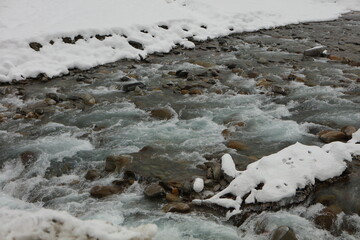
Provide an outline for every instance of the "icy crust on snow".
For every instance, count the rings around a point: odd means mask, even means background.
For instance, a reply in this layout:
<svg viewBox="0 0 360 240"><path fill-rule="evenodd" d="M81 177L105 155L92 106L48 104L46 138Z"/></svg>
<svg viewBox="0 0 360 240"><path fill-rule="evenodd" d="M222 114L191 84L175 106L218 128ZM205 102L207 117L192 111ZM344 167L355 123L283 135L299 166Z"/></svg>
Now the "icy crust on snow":
<svg viewBox="0 0 360 240"><path fill-rule="evenodd" d="M134 228L127 228L115 225L99 220L88 220L84 221L76 218L65 212L44 209L33 212L21 210L13 210L2 208L0 210L0 239L7 240L47 239L62 240L80 240L87 239L110 240L149 240L153 238L157 231L156 225L150 224L141 226Z"/></svg>
<svg viewBox="0 0 360 240"><path fill-rule="evenodd" d="M197 41L226 35L232 32L250 31L282 25L307 21L331 20L337 18L340 14L353 10L360 10L359 0L257 0L134 0L107 0L103 1L95 0L1 0L0 8L0 82L6 82L14 79L19 80L45 73L50 77L67 73L72 68L86 69L125 58L140 58L154 52L168 52L177 44L190 48L194 47L193 43L186 39L193 36ZM65 44L61 38L68 37L73 38L79 35L83 37L74 44ZM129 39L143 44L144 50L137 49L128 44ZM43 46L39 51L35 51L28 46L32 42L38 42ZM102 41L93 36L98 34L108 36ZM160 27L166 25L168 29Z"/></svg>
<svg viewBox="0 0 360 240"><path fill-rule="evenodd" d="M232 162L231 156L227 154L222 159L222 169L230 176L238 175L229 185L227 188L210 198L202 201L202 202L215 204L227 208L233 208L233 212L228 212L228 217L241 212L240 208L244 200L246 204L261 202L274 202L285 198L294 196L297 189L302 188L310 184L314 184L316 179L323 181L341 175L347 166L346 161L352 161L352 155L360 155L360 144L356 143L360 141L360 129L353 134L353 138L346 143L340 142L335 142L327 144L322 147L314 146L309 146L297 143L286 148L274 154L264 157L248 166L246 170L241 172L235 170L235 166ZM227 194L235 195L236 199L223 198ZM261 184L263 184L262 188L255 189ZM249 193L245 200L242 198ZM196 200L197 203L201 203L201 200Z"/></svg>

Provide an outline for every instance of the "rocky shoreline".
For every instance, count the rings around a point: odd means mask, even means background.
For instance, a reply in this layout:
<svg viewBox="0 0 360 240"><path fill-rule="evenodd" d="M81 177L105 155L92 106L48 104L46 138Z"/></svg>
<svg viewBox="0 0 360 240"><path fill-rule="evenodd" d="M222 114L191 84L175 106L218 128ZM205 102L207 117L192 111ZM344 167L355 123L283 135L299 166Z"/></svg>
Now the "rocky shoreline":
<svg viewBox="0 0 360 240"><path fill-rule="evenodd" d="M192 113L182 113L187 104L171 103L171 99L200 97L204 95L245 95L260 94L279 104L289 102L293 92L289 84L298 83L310 87L321 86L335 88L346 88L345 97L359 98L360 70L360 46L358 40L360 36L360 13L355 12L345 15L336 21L292 25L249 33L234 34L226 37L197 43L194 50L177 47L169 53L157 53L140 60L123 60L84 71L74 69L67 75L50 79L43 75L20 82L0 83L0 130L13 129L22 123L41 126L51 121L57 113L67 114L71 111L89 111L100 104L113 104L118 102L129 101L138 109L146 113L151 121L171 121L175 119L190 119ZM164 204L163 208L165 212L189 213L191 210L222 215L226 211L217 207L213 209L192 204L192 200L207 198L224 189L231 180L222 173L220 159L223 154L231 152L237 154L234 161L239 169L245 169L248 164L262 157L256 149L256 143L243 142L239 136L248 123L235 118L229 118L222 121L224 128L221 133L226 149L209 153L203 152L203 157L206 161L191 169L185 164L176 169L160 170L148 160L164 151L160 145L142 146L138 152L121 155L107 155L103 168L83 169L84 181L91 181L115 174L121 176L109 185L100 185L92 187L89 193L93 198L102 198L123 192L136 182L145 186L144 193L147 198ZM340 209L333 207L332 201L322 195L317 196L318 192L334 183L346 182L349 176L359 172L359 159L355 156L347 171L341 176L322 183L318 182L313 186L299 190L295 198L277 203L244 206L243 213L231 219L234 225L240 226L250 215L267 210L274 211L300 204L308 205L319 203L327 206L319 217L313 220L318 227L329 231L336 235L340 232L332 226ZM310 134L319 136L319 142L347 141L359 126L340 126L336 122L324 121L309 130ZM73 170L72 162L62 162L52 167L47 173L46 177L60 176ZM26 168L37 161L38 153L30 150L17 155ZM106 123L87 126L87 132L80 138L93 140L93 135L109 127ZM205 191L201 194L193 191L193 181L197 178L204 179ZM146 67L150 65L164 65L155 76L150 76ZM234 77L255 81L254 88L235 82ZM334 68L343 73L343 78L322 71L326 68ZM37 138L36 131L14 131L26 137ZM98 96L92 93L102 90L104 86L111 92ZM95 140L95 146L103 146L107 141ZM315 68L321 68L318 73L310 72ZM10 101L14 100L21 102L20 106ZM344 228L349 232L356 230ZM118 74L119 68L123 74Z"/></svg>

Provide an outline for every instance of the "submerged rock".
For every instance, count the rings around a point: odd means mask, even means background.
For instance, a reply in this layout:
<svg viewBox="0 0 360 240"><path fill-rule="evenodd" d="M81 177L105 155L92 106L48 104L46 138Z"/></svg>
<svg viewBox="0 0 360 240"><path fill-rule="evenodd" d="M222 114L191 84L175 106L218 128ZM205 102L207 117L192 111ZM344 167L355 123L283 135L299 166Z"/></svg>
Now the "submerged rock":
<svg viewBox="0 0 360 240"><path fill-rule="evenodd" d="M271 233L271 240L298 240L298 239L295 234L293 230L290 228L286 226L280 226Z"/></svg>
<svg viewBox="0 0 360 240"><path fill-rule="evenodd" d="M158 184L152 183L154 184L151 184L144 189L144 195L150 198L157 198L165 196L165 190Z"/></svg>
<svg viewBox="0 0 360 240"><path fill-rule="evenodd" d="M246 145L242 143L237 141L232 140L227 143L227 147L230 148L238 150L239 151L248 149L247 148L247 146Z"/></svg>
<svg viewBox="0 0 360 240"><path fill-rule="evenodd" d="M91 95L89 94L83 94L81 97L84 103L88 105L94 105L96 102L95 98Z"/></svg>
<svg viewBox="0 0 360 240"><path fill-rule="evenodd" d="M191 210L190 206L188 204L179 202L173 202L175 203L170 203L164 206L163 209L166 212L170 212L187 213L191 211Z"/></svg>
<svg viewBox="0 0 360 240"><path fill-rule="evenodd" d="M117 187L113 186L94 186L90 191L90 195L93 197L97 198L101 198L115 194L120 193L121 191L121 189Z"/></svg>
<svg viewBox="0 0 360 240"><path fill-rule="evenodd" d="M330 208L328 207L326 207L315 217L314 222L316 226L316 227L330 231L331 231L334 226L335 221L337 217L336 213Z"/></svg>

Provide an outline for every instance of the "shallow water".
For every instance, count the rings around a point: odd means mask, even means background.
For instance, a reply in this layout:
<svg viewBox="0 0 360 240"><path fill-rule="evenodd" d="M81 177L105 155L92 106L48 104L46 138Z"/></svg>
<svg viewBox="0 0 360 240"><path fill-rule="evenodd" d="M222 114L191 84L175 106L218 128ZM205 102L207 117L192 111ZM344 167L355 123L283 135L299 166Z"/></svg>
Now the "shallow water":
<svg viewBox="0 0 360 240"><path fill-rule="evenodd" d="M4 165L0 171L0 205L16 209L33 209L42 207L66 211L83 219L101 219L117 224L132 226L144 223L156 223L159 227L158 239L268 239L270 232L278 226L285 225L292 227L300 239L357 239L360 235L359 231L352 236L341 230L341 221L346 218L359 230L360 225L358 197L360 193L356 183L358 179L358 168L351 176L349 183L326 188L316 194L334 194L344 213L338 217L340 232L335 236L326 231L315 227L313 219L323 206L300 206L277 212L265 212L252 216L239 228L232 226L221 217L204 212L195 212L185 215L161 212L164 202L150 202L142 196L143 184L134 184L124 193L99 200L89 197L89 190L95 185L106 185L121 177L121 173L115 173L91 182L83 178L88 169L103 169L105 158L110 155L134 154L132 166L142 175L165 179L189 179L207 174L195 166L206 161L205 155L232 154L238 169L243 169L257 158L274 153L298 141L305 144L322 145L315 133L321 130L338 129L348 124L360 128L360 86L354 79L356 67L329 61L325 58L317 59L302 59L302 54L279 50L268 52L266 47L248 43L257 38L266 43L267 37L249 34L250 36L225 38L228 44L235 47L237 51L227 52L212 50L203 51L202 47L217 44L217 40L201 44L195 51L181 50L181 54L170 53L161 57L149 57L150 63L123 61L96 68L86 72L75 73L44 83L33 82L30 86L24 86L27 98L23 99L14 93L0 97L0 111L10 117L16 108L31 109L44 99L46 93L55 92L63 98L89 93L96 99L97 104L90 106L75 102L65 108L59 105L45 108L46 113L42 120L10 119L0 124L0 162ZM148 86L143 96L121 91L122 83L119 78L131 74ZM175 115L171 120L157 120L150 117L149 111L159 107L169 108ZM28 150L38 152L40 158L26 169L19 161L19 154ZM208 68L220 70L220 77L205 77L214 80L214 85L201 80L196 75L208 71ZM182 95L178 89L193 84L201 85L202 95ZM189 81L169 75L168 71L186 70L195 75L195 81ZM262 87L258 84L262 78L268 79L272 86L286 87L286 95L275 94L271 87ZM247 150L239 151L225 147L227 140L236 140L246 144ZM244 72L235 74L224 66L230 62L236 64ZM285 78L291 73L304 77L306 82L289 81ZM256 60L264 56L269 60L269 64L260 64ZM78 80L80 75L91 81L90 85ZM138 152L146 146L151 146L151 151ZM225 137L222 133L227 128L231 133ZM258 73L256 77L249 76L250 71ZM233 126L242 121L244 126ZM164 83L171 87L163 88ZM289 41L283 40L285 46Z"/></svg>

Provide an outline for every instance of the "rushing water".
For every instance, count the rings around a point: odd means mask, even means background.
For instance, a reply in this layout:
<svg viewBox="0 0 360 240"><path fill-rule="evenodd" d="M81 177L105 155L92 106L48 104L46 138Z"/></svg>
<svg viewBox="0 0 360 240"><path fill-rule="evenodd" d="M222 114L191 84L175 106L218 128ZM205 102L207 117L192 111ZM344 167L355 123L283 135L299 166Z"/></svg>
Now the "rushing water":
<svg viewBox="0 0 360 240"><path fill-rule="evenodd" d="M144 185L134 184L124 193L99 200L89 197L89 190L96 185L107 185L122 176L114 173L92 182L84 180L84 175L88 169L103 169L105 156L136 153L145 146L151 146L151 153L137 155L133 163L139 172L164 179L188 179L197 175L204 176L203 172L194 166L207 161L205 155L229 152L233 156L238 168L244 168L255 159L275 152L298 141L307 144L322 145L315 133L327 129L338 129L346 125L360 126L360 86L354 79L360 75L357 68L323 59L302 61L302 55L280 51L267 52L265 48L247 44L241 40L235 38L228 41L238 49L232 52L202 51L188 51L181 55L170 54L163 57L151 57L151 63L137 63L125 61L94 69L84 73L76 73L45 83L35 83L25 89L27 97L22 101L15 93L0 97L0 111L8 115L15 108L30 108L43 100L46 93L55 91L61 96L79 95L86 93L93 95L98 103L93 106L83 105L71 108L49 107L48 112L42 120L8 120L0 124L0 162L4 165L0 171L0 205L16 209L33 209L42 207L67 211L81 219L101 219L117 224L131 226L155 222L159 227L158 239L268 239L270 232L278 226L285 225L292 227L300 239L328 239L337 238L325 230L316 228L311 219L323 208L320 204L308 207L300 206L277 212L265 212L251 216L239 229L227 223L220 217L207 213L193 212L185 215L163 212L161 208L164 202L152 202L145 199L142 193ZM220 70L220 78L215 80L216 84L206 86L202 95L183 95L170 88L160 88L165 84L187 85L187 81L168 74L169 71L186 70L196 75L208 70L194 63L194 60ZM348 185L331 187L322 191L334 193L342 204L344 213L339 215L337 226L345 219L359 229L360 225L358 197L360 193L356 183L358 176L354 173ZM118 79L127 74L134 74L148 86L144 96L139 96L121 91L122 84ZM155 120L149 116L149 110L164 106L174 112L175 117L169 120ZM247 144L247 150L237 151L226 148L226 140L222 134L223 129L229 129L232 133L227 137ZM39 152L39 159L27 169L19 162L19 154L28 150ZM272 94L270 89L258 86L263 76L271 80L271 85L286 87L287 95ZM244 70L243 74L232 73L225 65L231 61ZM312 82L303 82L284 80L292 72ZM357 239L359 232L353 235L340 231L337 237L344 239ZM259 64L256 60L263 56L270 60L270 64ZM91 85L77 80L80 74L91 80ZM250 70L262 75L255 78L246 73ZM246 126L236 127L231 125L237 122L244 122ZM349 198L342 197L351 193Z"/></svg>

